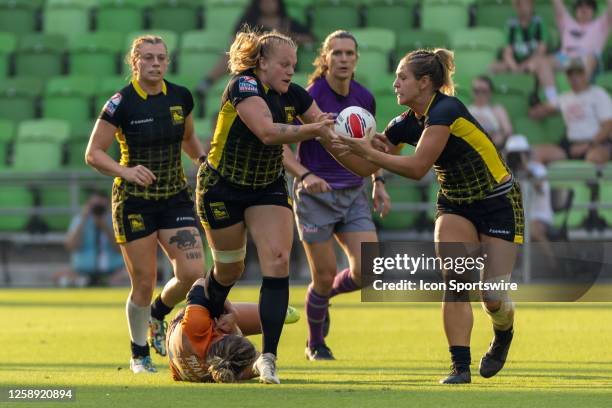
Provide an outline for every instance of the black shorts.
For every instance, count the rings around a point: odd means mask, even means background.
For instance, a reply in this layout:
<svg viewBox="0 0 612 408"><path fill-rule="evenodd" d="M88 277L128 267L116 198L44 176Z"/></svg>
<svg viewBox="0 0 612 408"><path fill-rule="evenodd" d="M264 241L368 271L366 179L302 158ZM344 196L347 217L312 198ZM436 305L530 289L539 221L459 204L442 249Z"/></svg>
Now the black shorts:
<svg viewBox="0 0 612 408"><path fill-rule="evenodd" d="M197 227L194 209L194 203L187 188L166 199L154 200L131 196L117 191L117 187L113 185L113 201L112 206L113 224L116 242L121 244L145 237L161 229L172 229L186 227Z"/></svg>
<svg viewBox="0 0 612 408"><path fill-rule="evenodd" d="M264 205L275 205L285 207L292 210L292 201L289 195L285 178L281 177L267 186L259 189L254 189L233 184L224 179L213 169L205 163L200 166L197 178L197 188L196 193L197 213L204 228L217 229L225 228L244 221L244 212L248 207Z"/></svg>
<svg viewBox="0 0 612 408"><path fill-rule="evenodd" d="M576 144L581 142L570 142L567 138L563 138L559 143L559 145L565 153L568 159L577 160L585 160L588 150L583 154L578 156L572 156L570 150L572 144ZM612 143L606 142L600 146L607 148L612 155Z"/></svg>
<svg viewBox="0 0 612 408"><path fill-rule="evenodd" d="M454 204L445 196L440 192L438 193L437 206L437 216L444 214L455 214L463 217L469 220L475 227L478 232L493 237L500 238L504 240L516 243L522 243L524 230L524 217L520 185L515 181L511 189L506 193L502 195L486 199L480 200L467 204Z"/></svg>

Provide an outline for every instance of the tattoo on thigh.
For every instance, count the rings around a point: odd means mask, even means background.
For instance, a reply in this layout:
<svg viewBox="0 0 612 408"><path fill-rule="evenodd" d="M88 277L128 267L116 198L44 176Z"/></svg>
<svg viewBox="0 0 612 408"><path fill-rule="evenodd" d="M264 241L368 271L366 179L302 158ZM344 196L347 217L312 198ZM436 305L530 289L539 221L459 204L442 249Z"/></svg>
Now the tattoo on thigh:
<svg viewBox="0 0 612 408"><path fill-rule="evenodd" d="M193 251L191 252L186 252L186 258L190 260L194 260L201 259L202 257L202 253L199 251Z"/></svg>
<svg viewBox="0 0 612 408"><path fill-rule="evenodd" d="M183 250L187 250L194 249L197 245L197 234L192 231L188 229L181 230L177 231L176 235L172 236L169 241L170 244L176 244L178 249Z"/></svg>

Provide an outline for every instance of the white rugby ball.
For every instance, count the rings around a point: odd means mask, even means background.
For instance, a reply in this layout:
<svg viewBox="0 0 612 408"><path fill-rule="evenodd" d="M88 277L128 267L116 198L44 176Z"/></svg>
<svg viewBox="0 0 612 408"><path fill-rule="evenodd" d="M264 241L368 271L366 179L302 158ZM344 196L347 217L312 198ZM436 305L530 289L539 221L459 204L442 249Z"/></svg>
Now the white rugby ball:
<svg viewBox="0 0 612 408"><path fill-rule="evenodd" d="M350 106L341 111L338 115L336 119L334 128L336 133L340 135L355 138L364 138L369 140L373 138L376 132L376 121L372 114L362 107L356 106Z"/></svg>

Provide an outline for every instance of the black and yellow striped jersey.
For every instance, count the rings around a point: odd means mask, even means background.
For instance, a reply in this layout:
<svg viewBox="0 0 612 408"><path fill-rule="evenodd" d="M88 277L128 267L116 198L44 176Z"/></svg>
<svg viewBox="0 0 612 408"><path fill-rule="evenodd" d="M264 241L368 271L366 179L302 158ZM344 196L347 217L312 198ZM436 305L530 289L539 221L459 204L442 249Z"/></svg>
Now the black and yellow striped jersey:
<svg viewBox="0 0 612 408"><path fill-rule="evenodd" d="M181 154L182 142L185 130L185 119L191 113L194 104L192 95L187 88L164 81L162 92L157 95L149 95L139 86L138 81L134 80L107 101L99 117L117 127L116 138L120 145L121 153L120 165L128 167L143 165L154 173L156 180L146 188L119 178L115 178L115 185L118 192L147 199L166 199L186 188L187 183L181 163Z"/></svg>
<svg viewBox="0 0 612 408"><path fill-rule="evenodd" d="M237 114L236 106L242 101L250 97L262 97L272 113L273 122L277 123L292 124L295 118L308 110L313 102L312 98L301 86L291 83L287 93L280 94L264 86L252 70L247 70L233 77L229 82L222 96L221 106L207 162L226 180L234 184L255 189L265 187L278 179L283 173L282 145L265 145L245 124Z"/></svg>
<svg viewBox="0 0 612 408"><path fill-rule="evenodd" d="M437 92L433 97L424 115L418 118L413 110L409 110L392 120L384 131L390 142L396 145L406 143L416 146L420 139L425 128L434 125L449 126L450 135L446 145L434 165L441 191L448 199L457 204L467 203L504 193L512 186L512 182L500 183L510 175L510 171L500 154L489 137L480 125L472 116L462 102L456 98Z"/></svg>

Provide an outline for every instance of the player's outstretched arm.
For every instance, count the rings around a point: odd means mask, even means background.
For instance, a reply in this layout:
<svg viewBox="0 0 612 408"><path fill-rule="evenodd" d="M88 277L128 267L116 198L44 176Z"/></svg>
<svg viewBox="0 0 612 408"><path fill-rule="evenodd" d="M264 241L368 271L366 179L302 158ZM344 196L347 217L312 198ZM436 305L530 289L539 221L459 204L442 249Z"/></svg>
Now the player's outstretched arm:
<svg viewBox="0 0 612 408"><path fill-rule="evenodd" d="M331 127L333 120L327 119L303 125L291 125L278 123L274 123L272 115L263 98L258 97L250 97L240 102L236 107L237 112L241 119L252 132L266 145L277 145L302 141L311 139L317 137L327 139L331 139L334 135Z"/></svg>

